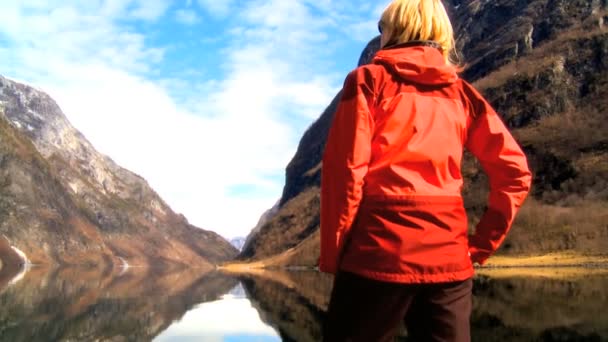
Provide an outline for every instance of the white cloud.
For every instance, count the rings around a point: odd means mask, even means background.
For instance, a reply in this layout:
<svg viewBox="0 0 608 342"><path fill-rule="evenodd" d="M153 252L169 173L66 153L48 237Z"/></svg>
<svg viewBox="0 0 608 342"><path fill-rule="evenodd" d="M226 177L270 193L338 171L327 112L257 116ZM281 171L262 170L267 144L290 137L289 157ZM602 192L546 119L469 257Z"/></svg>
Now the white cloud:
<svg viewBox="0 0 608 342"><path fill-rule="evenodd" d="M48 1L0 2L0 71L48 91L57 101L73 124L103 153L107 154L119 164L143 176L162 197L178 212L184 213L193 224L229 237L246 235L264 211L272 206L281 194L284 169L294 153L300 134L329 103L341 85L344 73L333 73L331 55L340 46L327 34L328 30L344 30L340 22L355 23L354 17L362 17L356 6L347 1L339 1L350 11L348 16L338 10L340 5L330 1L290 0L253 0L245 2L221 1L198 0L199 5L219 17L225 16L223 35L219 39L224 49L213 52L221 57L218 79L174 79L157 74L172 46L151 45L150 30L136 31L133 24L142 21L147 25L164 17L170 11L170 1L121 0L87 1L65 0L58 6L51 6ZM187 23L198 18L192 8L171 8L177 19ZM199 39L209 39L201 32ZM3 41L11 42L5 49Z"/></svg>
<svg viewBox="0 0 608 342"><path fill-rule="evenodd" d="M129 13L129 15L133 16L134 18L146 20L155 20L162 16L166 11L171 4L171 0L135 0Z"/></svg>
<svg viewBox="0 0 608 342"><path fill-rule="evenodd" d="M58 8L37 6L35 11L29 11L26 6L20 6L14 3L3 3L0 7L0 31L9 36L13 44L12 49L25 60L21 65L30 69L47 70L48 58L67 63L79 64L83 62L94 62L104 64L120 70L142 72L149 71L149 66L162 60L164 49L146 47L145 36L141 33L125 30L114 22L128 15L127 1L120 2L121 6L115 1L108 1L98 8L67 4ZM105 15L105 13L113 13L114 17Z"/></svg>
<svg viewBox="0 0 608 342"><path fill-rule="evenodd" d="M281 338L273 328L267 325L262 321L258 312L251 304L249 300L244 298L225 298L221 300L202 304L186 313L179 321L174 323L170 327L154 339L158 342L165 341L185 340L189 339L193 340L218 341L223 341L228 339L232 336L237 336L250 335L257 340L262 339L265 341L280 341Z"/></svg>
<svg viewBox="0 0 608 342"><path fill-rule="evenodd" d="M200 19L197 14L194 10L183 9L179 9L175 11L175 17L177 21L183 24L190 25L197 23Z"/></svg>
<svg viewBox="0 0 608 342"><path fill-rule="evenodd" d="M271 206L280 194L281 184L267 180L269 176L283 169L292 152L292 148L281 143L290 140L289 128L257 112L253 101L232 101L236 106L226 106L228 98L215 108L225 107L227 114L208 117L196 116L178 107L160 86L133 76L101 67L87 66L68 75L72 85L54 88L50 85L45 86L62 106L73 122L102 151L110 154L117 163L145 177L158 192L176 211L185 213L189 220L199 226L216 231L227 236L243 234L254 225L261 213ZM260 198L232 197L229 193L230 188L239 184L254 184L261 193Z"/></svg>
<svg viewBox="0 0 608 342"><path fill-rule="evenodd" d="M234 0L197 0L198 4L212 15L218 17L222 17L227 16L230 12L234 3Z"/></svg>

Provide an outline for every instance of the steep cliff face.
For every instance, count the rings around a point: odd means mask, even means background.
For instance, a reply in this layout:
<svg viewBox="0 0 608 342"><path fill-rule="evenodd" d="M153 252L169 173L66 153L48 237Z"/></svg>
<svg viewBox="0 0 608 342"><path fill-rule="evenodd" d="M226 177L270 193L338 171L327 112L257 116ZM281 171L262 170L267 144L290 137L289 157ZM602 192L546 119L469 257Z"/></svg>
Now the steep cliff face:
<svg viewBox="0 0 608 342"><path fill-rule="evenodd" d="M461 77L475 84L501 115L526 152L534 175L534 188L501 252L530 254L566 250L603 254L608 246L608 166L608 141L604 135L608 130L608 0L540 0L534 1L512 0L492 1L447 1L457 37L460 60L464 68ZM328 129L340 94L305 134L292 161L287 168L286 184L279 213L254 237L258 243L242 253L241 258L263 259L272 256L268 263L286 265L314 265L318 256L318 218L321 157ZM486 177L473 159L467 155L462 167L466 180L463 196L473 225L484 208L487 192ZM377 49L377 37L362 53L361 63L365 63Z"/></svg>
<svg viewBox="0 0 608 342"><path fill-rule="evenodd" d="M607 2L603 0L497 0L495 1L460 1L459 5L451 8L458 46L467 64L463 77L469 80L476 80L488 75L500 67L515 59L523 57L534 50L548 43L565 38L565 34L579 36L590 30L602 29L606 19Z"/></svg>
<svg viewBox="0 0 608 342"><path fill-rule="evenodd" d="M107 157L100 154L68 121L55 102L46 94L31 87L0 77L0 231L12 244L25 252L33 263L101 264L188 264L206 267L234 256L238 251L217 234L191 226L184 217L173 212L142 178L120 167Z"/></svg>

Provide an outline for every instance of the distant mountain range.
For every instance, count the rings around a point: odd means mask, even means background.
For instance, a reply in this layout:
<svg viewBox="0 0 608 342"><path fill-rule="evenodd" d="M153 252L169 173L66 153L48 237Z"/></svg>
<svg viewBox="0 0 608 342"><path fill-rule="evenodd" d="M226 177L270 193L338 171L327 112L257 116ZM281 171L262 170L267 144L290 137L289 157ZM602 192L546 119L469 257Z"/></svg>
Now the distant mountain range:
<svg viewBox="0 0 608 342"><path fill-rule="evenodd" d="M97 152L84 136L71 125L56 103L47 94L34 88L0 76L0 233L8 242L0 244L0 255L10 255L5 245L11 245L22 251L32 263L94 265L110 266L135 265L174 267L194 266L209 269L216 264L234 257L239 251L217 234L190 225L184 216L175 213L154 191L143 178L119 166L109 158Z"/></svg>
<svg viewBox="0 0 608 342"><path fill-rule="evenodd" d="M230 244L240 251L243 247L245 243L246 239L247 238L241 237L237 237L229 240Z"/></svg>
<svg viewBox="0 0 608 342"><path fill-rule="evenodd" d="M499 253L516 255L566 251L599 254L608 250L608 105L608 2L592 0L534 0L530 1L499 0L495 1L448 1L463 67L461 77L473 83L487 98L503 118L528 155L530 165L534 173L533 189L512 230ZM239 255L240 260L264 260L271 265L315 266L319 253L319 195L321 160L327 133L341 93L338 93L332 102L313 125L306 131L286 171L286 182L277 213L250 238L251 242ZM487 193L487 179L474 159L467 155L461 169L466 180L463 193L472 228L485 208ZM359 65L368 63L380 44L377 38L370 42L361 55Z"/></svg>

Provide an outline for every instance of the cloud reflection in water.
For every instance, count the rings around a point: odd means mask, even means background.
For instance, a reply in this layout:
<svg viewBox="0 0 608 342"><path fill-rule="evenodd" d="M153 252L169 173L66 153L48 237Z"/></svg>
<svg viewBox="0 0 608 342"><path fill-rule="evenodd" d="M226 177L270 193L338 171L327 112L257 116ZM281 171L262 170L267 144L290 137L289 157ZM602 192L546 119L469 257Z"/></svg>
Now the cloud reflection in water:
<svg viewBox="0 0 608 342"><path fill-rule="evenodd" d="M281 341L280 337L273 328L267 325L261 320L258 312L247 298L238 295L226 294L220 300L204 303L187 312L179 321L175 322L166 330L154 339L155 342L177 341L181 342L200 341L211 341L234 342L241 341L254 342Z"/></svg>

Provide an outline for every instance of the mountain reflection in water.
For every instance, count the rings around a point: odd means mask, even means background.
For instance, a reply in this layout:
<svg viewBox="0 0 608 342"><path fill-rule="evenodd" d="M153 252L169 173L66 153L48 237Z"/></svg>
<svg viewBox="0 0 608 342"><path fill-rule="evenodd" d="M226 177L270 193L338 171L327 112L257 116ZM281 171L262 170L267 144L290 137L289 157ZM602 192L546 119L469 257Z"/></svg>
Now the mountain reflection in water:
<svg viewBox="0 0 608 342"><path fill-rule="evenodd" d="M327 305L332 284L332 277L312 271L286 272L261 272L255 275L231 276L213 272L200 274L197 270L165 271L150 269L129 269L125 272L82 268L66 268L54 270L32 268L16 282L0 268L0 341L182 341L320 341L321 325ZM569 269L561 273L557 268L540 273L524 269L507 272L481 271L475 280L472 322L473 341L608 341L608 316L605 312L608 302L608 269ZM407 333L403 328L398 340L407 341Z"/></svg>

